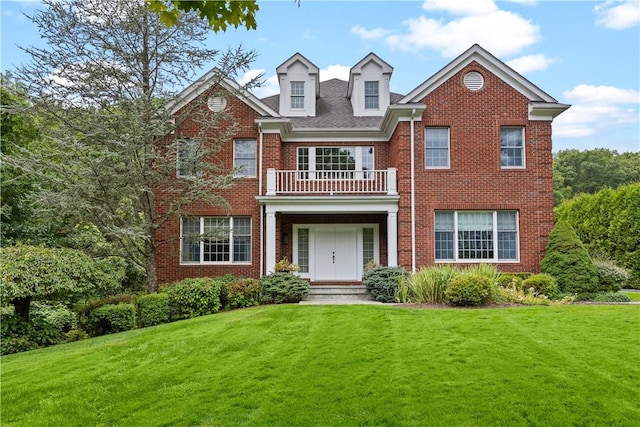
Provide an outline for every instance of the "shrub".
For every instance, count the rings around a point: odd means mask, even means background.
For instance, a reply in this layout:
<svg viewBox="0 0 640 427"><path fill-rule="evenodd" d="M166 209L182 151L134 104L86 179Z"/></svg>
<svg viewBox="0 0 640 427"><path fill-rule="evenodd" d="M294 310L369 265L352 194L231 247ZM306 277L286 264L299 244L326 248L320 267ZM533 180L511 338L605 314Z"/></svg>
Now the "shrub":
<svg viewBox="0 0 640 427"><path fill-rule="evenodd" d="M73 342L78 341L89 338L89 335L83 330L79 328L73 328L66 334L66 338L65 342Z"/></svg>
<svg viewBox="0 0 640 427"><path fill-rule="evenodd" d="M518 274L512 273L503 273L498 281L498 285L502 287L514 288L519 290L523 290L523 284L524 280L522 276Z"/></svg>
<svg viewBox="0 0 640 427"><path fill-rule="evenodd" d="M629 302L632 300L628 296L622 293L614 292L609 292L607 293L601 293L597 295L593 299L593 301L602 302Z"/></svg>
<svg viewBox="0 0 640 427"><path fill-rule="evenodd" d="M167 293L169 298L170 314L171 320L183 319L201 316L218 312L221 307L220 295L225 283L224 281L210 278L188 278L176 283L168 285L162 288L161 292Z"/></svg>
<svg viewBox="0 0 640 427"><path fill-rule="evenodd" d="M296 303L301 301L309 292L309 283L298 276L288 273L275 273L264 276L260 279L259 286L261 287L260 302L265 304Z"/></svg>
<svg viewBox="0 0 640 427"><path fill-rule="evenodd" d="M434 267L423 268L413 274L407 279L401 278L399 285L397 301L402 302L424 303L441 304L444 300L444 292L448 285L449 281L460 272L457 268L450 266L432 266Z"/></svg>
<svg viewBox="0 0 640 427"><path fill-rule="evenodd" d="M288 257L283 257L280 261L276 263L274 267L274 271L277 273L282 272L296 272L300 270L300 266L292 263L286 258Z"/></svg>
<svg viewBox="0 0 640 427"><path fill-rule="evenodd" d="M598 278L601 291L608 292L616 292L626 287L629 280L629 273L627 269L618 266L614 263L610 261L600 260L596 260L594 261L598 271Z"/></svg>
<svg viewBox="0 0 640 427"><path fill-rule="evenodd" d="M518 289L514 286L498 286L492 295L493 302L501 304L512 304L535 305L550 305L551 301L544 295L536 295L533 291L525 289Z"/></svg>
<svg viewBox="0 0 640 427"><path fill-rule="evenodd" d="M558 221L550 235L546 253L541 263L542 272L552 275L556 279L560 292L582 294L598 292L599 288L597 273L597 269L584 246L571 226L566 221Z"/></svg>
<svg viewBox="0 0 640 427"><path fill-rule="evenodd" d="M258 305L260 300L260 282L254 279L249 278L247 279L237 279L227 284L225 289L226 301L226 307L232 309L243 308Z"/></svg>
<svg viewBox="0 0 640 427"><path fill-rule="evenodd" d="M376 301L387 303L395 302L399 287L399 280L408 276L408 273L401 267L386 267L382 266L366 271L363 275L363 284L365 285L368 292Z"/></svg>
<svg viewBox="0 0 640 427"><path fill-rule="evenodd" d="M170 315L169 296L165 293L154 293L140 296L137 301L139 323L141 327L146 327L169 322Z"/></svg>
<svg viewBox="0 0 640 427"><path fill-rule="evenodd" d="M534 294L541 294L546 296L552 298L558 294L558 287L557 282L554 277L547 274L542 273L533 275L523 281L523 288L525 291L533 288Z"/></svg>
<svg viewBox="0 0 640 427"><path fill-rule="evenodd" d="M499 283L502 274L497 268L497 267L491 264L474 264L460 270L459 274L464 275L480 276L486 278L490 283L493 286Z"/></svg>
<svg viewBox="0 0 640 427"><path fill-rule="evenodd" d="M123 303L121 304L112 304L104 305L93 310L89 316L87 327L90 335L96 336L125 331L134 329L136 325L136 310L134 304Z"/></svg>
<svg viewBox="0 0 640 427"><path fill-rule="evenodd" d="M77 314L62 304L55 304L51 305L40 302L34 302L32 305L32 315L38 315L42 317L44 321L45 321L62 333L65 333L77 326Z"/></svg>
<svg viewBox="0 0 640 427"><path fill-rule="evenodd" d="M0 354L4 355L9 354L26 351L58 344L64 341L64 335L53 325L47 322L43 316L34 313L28 322L24 321L20 316L14 315L3 315L0 324L0 333L2 337L0 341Z"/></svg>
<svg viewBox="0 0 640 427"><path fill-rule="evenodd" d="M456 306L476 306L481 305L487 302L489 298L491 289L491 282L487 277L469 274L455 276L450 282L445 292L445 300L448 304Z"/></svg>

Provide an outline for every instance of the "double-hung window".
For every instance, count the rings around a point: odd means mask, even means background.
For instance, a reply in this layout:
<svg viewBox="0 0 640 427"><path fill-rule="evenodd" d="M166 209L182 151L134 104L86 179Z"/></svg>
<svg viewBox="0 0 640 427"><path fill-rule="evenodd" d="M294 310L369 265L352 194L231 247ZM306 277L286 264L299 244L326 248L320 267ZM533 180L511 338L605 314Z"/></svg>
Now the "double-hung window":
<svg viewBox="0 0 640 427"><path fill-rule="evenodd" d="M291 109L304 109L304 81L292 81L291 84Z"/></svg>
<svg viewBox="0 0 640 427"><path fill-rule="evenodd" d="M379 109L379 81L364 81L365 97L365 109L375 109L375 110Z"/></svg>
<svg viewBox="0 0 640 427"><path fill-rule="evenodd" d="M435 211L435 261L463 262L482 261L517 261L519 243L516 211Z"/></svg>
<svg viewBox="0 0 640 427"><path fill-rule="evenodd" d="M251 219L247 217L182 217L181 222L181 262L187 264L242 263L251 263Z"/></svg>
<svg viewBox="0 0 640 427"><path fill-rule="evenodd" d="M177 177L197 177L200 173L200 164L202 153L202 143L199 139L194 138L182 139L177 141Z"/></svg>
<svg viewBox="0 0 640 427"><path fill-rule="evenodd" d="M525 154L524 127L502 127L500 131L501 157L501 168L525 168Z"/></svg>
<svg viewBox="0 0 640 427"><path fill-rule="evenodd" d="M449 168L450 162L450 136L449 128L445 127L427 127L425 130L425 160L426 168Z"/></svg>
<svg viewBox="0 0 640 427"><path fill-rule="evenodd" d="M240 177L256 177L256 161L257 157L256 152L256 140L252 139L239 139L234 141L234 164L235 176Z"/></svg>

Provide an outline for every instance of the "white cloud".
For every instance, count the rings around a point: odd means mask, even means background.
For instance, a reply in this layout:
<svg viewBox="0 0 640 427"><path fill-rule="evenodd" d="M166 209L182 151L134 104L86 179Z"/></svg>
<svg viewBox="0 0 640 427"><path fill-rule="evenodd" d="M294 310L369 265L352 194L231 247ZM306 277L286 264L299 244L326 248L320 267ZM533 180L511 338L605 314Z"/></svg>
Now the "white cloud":
<svg viewBox="0 0 640 427"><path fill-rule="evenodd" d="M261 98L267 97L279 93L279 84L277 75L274 75L267 78L262 77L262 85L258 87L255 87L250 90L256 97ZM259 76L264 73L265 69L252 69L247 71L244 75L237 80L238 84L242 86L248 83Z"/></svg>
<svg viewBox="0 0 640 427"><path fill-rule="evenodd" d="M438 50L444 57L453 57L461 53L476 42L498 56L512 55L537 42L540 38L538 26L517 14L507 11L497 10L493 12L477 15L466 16L446 22L422 16L407 20L403 23L407 28L407 32L403 34L395 34L386 38L386 42L392 47L405 51L428 48Z"/></svg>
<svg viewBox="0 0 640 427"><path fill-rule="evenodd" d="M368 30L361 26L353 26L351 29L351 33L357 35L361 38L365 40L374 40L379 39L391 33L391 31L386 29L381 28L377 28Z"/></svg>
<svg viewBox="0 0 640 427"><path fill-rule="evenodd" d="M615 128L639 124L640 120L639 110L640 102L640 93L632 89L623 89L610 86L597 86L581 84L563 94L566 99L574 104L571 108L554 120L554 135L561 137L583 137L596 135L611 131Z"/></svg>
<svg viewBox="0 0 640 427"><path fill-rule="evenodd" d="M637 0L627 0L622 2L609 0L602 4L599 4L594 7L594 11L597 17L596 24L611 29L618 30L622 30L634 27L640 23L640 2Z"/></svg>
<svg viewBox="0 0 640 427"><path fill-rule="evenodd" d="M512 59L505 63L519 73L524 74L534 71L538 71L547 69L549 65L556 61L555 59L546 57L544 54L537 54L533 55L528 55Z"/></svg>
<svg viewBox="0 0 640 427"><path fill-rule="evenodd" d="M347 81L349 77L350 67L341 65L331 65L319 71L320 75L320 82L325 81L336 78L345 81Z"/></svg>

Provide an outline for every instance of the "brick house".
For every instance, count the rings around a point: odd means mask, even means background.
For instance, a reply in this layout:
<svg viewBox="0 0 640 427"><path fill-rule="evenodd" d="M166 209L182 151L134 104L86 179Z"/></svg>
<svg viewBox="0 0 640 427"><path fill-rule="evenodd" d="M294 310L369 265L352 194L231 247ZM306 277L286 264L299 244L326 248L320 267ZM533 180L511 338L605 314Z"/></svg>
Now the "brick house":
<svg viewBox="0 0 640 427"><path fill-rule="evenodd" d="M463 265L489 261L504 271L538 271L553 223L552 156L552 118L569 109L476 44L405 95L389 92L393 67L371 52L351 68L348 82L334 79L320 83L319 69L305 57L296 53L277 68L281 94L260 99L247 92L211 97L202 104L210 115L225 109L233 114L237 127L218 155L228 168L235 167L240 178L223 196L230 206L224 210L197 204L189 207L189 217L177 218L158 230L158 238L176 237L172 243L159 246L157 257L160 284L195 276L219 276L229 273L257 278L272 271L276 262L285 257L301 267L300 275L313 283L360 282L365 264L371 262L413 270L440 263ZM183 92L183 101L172 106L175 113L200 96L211 80L211 72ZM193 132L178 125L174 137L188 145ZM188 175L179 153L177 179ZM219 231L212 237L198 238L212 229ZM238 88L234 82L224 82L229 89Z"/></svg>

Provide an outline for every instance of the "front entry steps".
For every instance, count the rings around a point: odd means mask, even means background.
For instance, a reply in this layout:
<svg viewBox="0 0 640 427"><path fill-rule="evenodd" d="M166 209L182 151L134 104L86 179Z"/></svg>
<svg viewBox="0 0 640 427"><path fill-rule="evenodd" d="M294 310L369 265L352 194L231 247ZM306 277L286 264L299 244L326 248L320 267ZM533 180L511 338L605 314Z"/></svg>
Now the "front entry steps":
<svg viewBox="0 0 640 427"><path fill-rule="evenodd" d="M321 285L323 286L311 285L309 295L299 304L305 304L309 305L316 304L382 304L372 299L366 291L366 287L362 285Z"/></svg>

